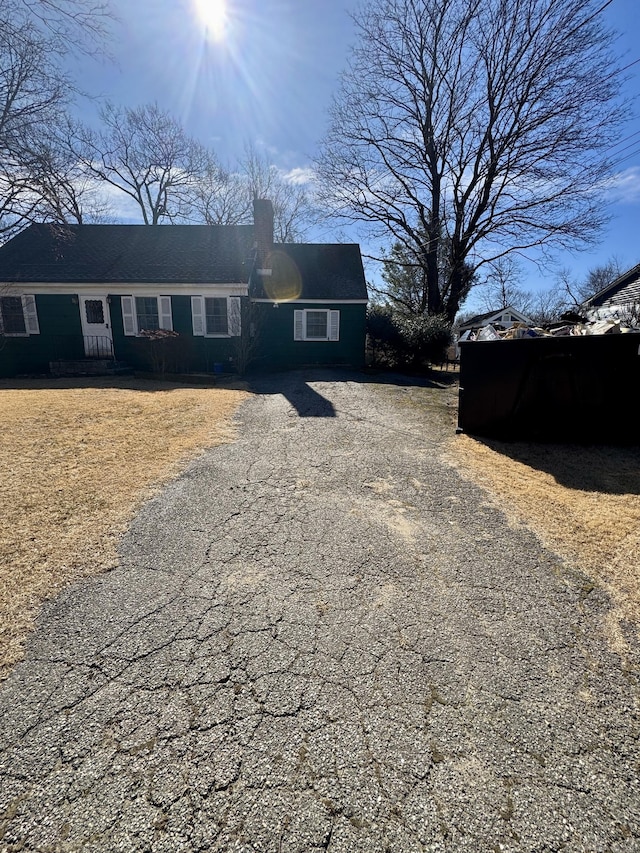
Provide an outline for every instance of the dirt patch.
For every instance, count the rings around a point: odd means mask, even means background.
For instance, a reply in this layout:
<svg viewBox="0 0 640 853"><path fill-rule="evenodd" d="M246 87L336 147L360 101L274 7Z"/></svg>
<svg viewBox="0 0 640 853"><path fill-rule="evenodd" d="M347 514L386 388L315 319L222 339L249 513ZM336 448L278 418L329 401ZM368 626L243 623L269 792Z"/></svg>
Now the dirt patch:
<svg viewBox="0 0 640 853"><path fill-rule="evenodd" d="M3 439L0 448L0 469L3 473L0 499L0 678L7 675L9 667L23 656L24 639L32 627L40 604L69 582L110 569L117 564L117 542L138 506L159 486L178 473L201 449L232 440L235 434L232 416L247 393L231 388L183 387L167 383L127 380L58 381L47 385L35 382L0 382L0 415L3 425Z"/></svg>

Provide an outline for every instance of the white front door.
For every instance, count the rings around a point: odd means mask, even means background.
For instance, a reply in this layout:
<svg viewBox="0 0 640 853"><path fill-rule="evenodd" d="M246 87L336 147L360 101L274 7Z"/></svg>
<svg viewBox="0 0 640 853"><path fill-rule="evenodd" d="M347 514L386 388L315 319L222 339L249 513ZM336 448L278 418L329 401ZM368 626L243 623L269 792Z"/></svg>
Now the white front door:
<svg viewBox="0 0 640 853"><path fill-rule="evenodd" d="M86 357L112 357L113 351L112 334L108 301L106 296L80 296L79 300L85 353Z"/></svg>

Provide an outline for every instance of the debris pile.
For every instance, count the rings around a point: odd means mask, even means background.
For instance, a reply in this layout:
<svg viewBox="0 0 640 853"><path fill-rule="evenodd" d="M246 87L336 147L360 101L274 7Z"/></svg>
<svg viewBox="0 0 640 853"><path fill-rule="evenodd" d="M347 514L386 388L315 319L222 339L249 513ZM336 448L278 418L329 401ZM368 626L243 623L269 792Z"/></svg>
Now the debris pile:
<svg viewBox="0 0 640 853"><path fill-rule="evenodd" d="M599 320L591 322L584 321L578 322L562 322L547 328L533 327L521 323L515 324L509 328L502 328L498 325L489 324L477 329L471 329L464 332L459 339L458 343L465 341L493 341L511 339L547 337L583 336L613 334L638 333L640 329L625 325L618 320Z"/></svg>

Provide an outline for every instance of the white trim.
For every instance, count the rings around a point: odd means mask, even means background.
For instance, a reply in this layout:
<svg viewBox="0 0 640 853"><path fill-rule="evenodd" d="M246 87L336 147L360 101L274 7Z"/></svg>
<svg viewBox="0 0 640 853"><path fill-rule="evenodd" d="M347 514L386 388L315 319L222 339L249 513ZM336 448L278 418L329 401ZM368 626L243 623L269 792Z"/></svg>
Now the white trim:
<svg viewBox="0 0 640 853"><path fill-rule="evenodd" d="M192 329L194 337L205 336L205 331L204 302L204 297L200 296L191 296L191 307Z"/></svg>
<svg viewBox="0 0 640 853"><path fill-rule="evenodd" d="M173 331L173 329L171 296L163 295L158 295L158 309L159 325L160 329Z"/></svg>
<svg viewBox="0 0 640 853"><path fill-rule="evenodd" d="M294 311L294 341L317 342L335 342L339 341L340 316L340 310L319 308L311 308L309 309L298 309ZM326 316L326 337L309 337L307 334L307 314L311 312L318 313L323 312Z"/></svg>
<svg viewBox="0 0 640 853"><path fill-rule="evenodd" d="M227 339L230 337L229 332L229 304L228 297L224 297L223 295L210 295L203 297L203 315L204 337L211 339ZM207 312L206 299L226 299L227 305L227 333L209 333L207 330Z"/></svg>
<svg viewBox="0 0 640 853"><path fill-rule="evenodd" d="M123 295L121 298L121 311L123 326L123 331L125 336L137 336L137 321L134 296L128 295Z"/></svg>
<svg viewBox="0 0 640 853"><path fill-rule="evenodd" d="M248 286L229 283L214 284L165 282L161 283L104 283L86 284L81 282L75 283L46 283L0 282L0 290L10 289L18 295L26 291L30 294L69 295L101 295L106 292L110 295L117 296L140 295L156 295L160 292L170 295L184 295L205 294L209 296L248 296ZM293 300L282 300L280 304L334 304L338 305L355 304L368 305L368 299L297 299ZM271 304L279 301L267 298L252 298L251 302Z"/></svg>
<svg viewBox="0 0 640 853"><path fill-rule="evenodd" d="M340 310L330 310L328 313L328 337L330 341L339 341L340 321Z"/></svg>
<svg viewBox="0 0 640 853"><path fill-rule="evenodd" d="M37 307L35 299L35 295L29 294L23 294L21 298L27 335L35 335L40 333L37 311Z"/></svg>
<svg viewBox="0 0 640 853"><path fill-rule="evenodd" d="M125 336L131 336L140 337L141 333L139 329L136 302L136 298L155 298L156 300L158 319L158 325L159 329L173 331L172 311L171 296L166 294L150 293L130 293L121 295L121 311L123 323L123 329Z"/></svg>
<svg viewBox="0 0 640 853"><path fill-rule="evenodd" d="M78 303L83 335L85 339L85 351L86 355L101 353L111 355L113 351L113 335L112 331L109 301L106 294L91 296L84 294L78 294ZM88 322L86 305L87 301L97 301L102 305L103 317L102 323L95 324ZM109 344L105 346L105 339L109 340Z"/></svg>
<svg viewBox="0 0 640 853"><path fill-rule="evenodd" d="M194 336L201 336L211 339L227 339L241 336L242 312L241 296L224 294L216 294L211 293L204 295L191 296L192 326L194 329ZM226 299L227 305L227 333L223 334L211 334L207 332L206 313L206 299ZM202 332L196 332L197 322L194 313L194 301L201 300L195 304L200 304L202 313L201 320Z"/></svg>
<svg viewBox="0 0 640 853"><path fill-rule="evenodd" d="M473 330L484 326L496 324L508 328L518 323L522 323L528 325L532 325L533 321L525 315L510 306L504 308L498 309L494 312L485 316L480 320L476 318L474 322L469 321L460 325L460 331Z"/></svg>
<svg viewBox="0 0 640 853"><path fill-rule="evenodd" d="M319 304L334 305L358 304L367 305L369 300L361 299L357 300L333 299L292 299L278 300L263 298L251 298L252 303L283 304L305 304L314 305Z"/></svg>
<svg viewBox="0 0 640 853"><path fill-rule="evenodd" d="M21 303L24 327L26 331L20 332L5 332L1 310L0 313L0 333L5 337L27 337L40 334L35 295L11 292L0 292L0 298L13 298L20 299Z"/></svg>
<svg viewBox="0 0 640 853"><path fill-rule="evenodd" d="M228 333L229 337L241 337L242 318L241 311L242 313L241 301L240 297L232 296L234 297L227 297L227 319Z"/></svg>
<svg viewBox="0 0 640 853"><path fill-rule="evenodd" d="M80 294L97 295L106 293L115 296L142 295L188 295L206 293L213 296L248 296L248 285L235 283L181 283L169 282L147 283L126 282L114 283L109 282L101 283L62 283L0 282L0 290L10 289L18 295L25 292L32 294L65 295L76 295Z"/></svg>

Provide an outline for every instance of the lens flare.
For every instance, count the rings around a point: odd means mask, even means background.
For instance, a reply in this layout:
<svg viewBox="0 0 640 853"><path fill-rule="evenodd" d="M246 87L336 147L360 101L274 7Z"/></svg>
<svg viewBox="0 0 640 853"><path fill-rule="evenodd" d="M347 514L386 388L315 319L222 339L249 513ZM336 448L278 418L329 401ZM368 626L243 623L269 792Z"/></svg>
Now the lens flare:
<svg viewBox="0 0 640 853"><path fill-rule="evenodd" d="M300 272L294 260L282 252L274 250L265 261L265 266L271 269L271 276L263 278L263 287L268 298L276 302L285 302L298 299L302 292L302 280Z"/></svg>
<svg viewBox="0 0 640 853"><path fill-rule="evenodd" d="M227 8L225 0L195 0L195 6L199 19L206 29L208 36L216 41L221 41L225 35L228 21Z"/></svg>

